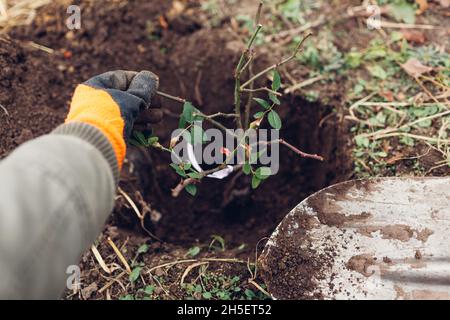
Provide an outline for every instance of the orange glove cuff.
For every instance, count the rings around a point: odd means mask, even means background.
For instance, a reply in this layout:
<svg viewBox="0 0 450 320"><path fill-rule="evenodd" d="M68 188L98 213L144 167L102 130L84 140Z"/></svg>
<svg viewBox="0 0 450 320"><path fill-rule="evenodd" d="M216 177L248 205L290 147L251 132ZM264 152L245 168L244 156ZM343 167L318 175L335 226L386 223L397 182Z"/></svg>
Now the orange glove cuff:
<svg viewBox="0 0 450 320"><path fill-rule="evenodd" d="M87 123L101 130L110 142L115 152L118 163L119 169L121 169L126 153L126 144L123 137L124 127L124 121L122 118L119 106L107 92L102 90L93 88L83 84L76 87L69 112L65 122L82 122Z"/></svg>

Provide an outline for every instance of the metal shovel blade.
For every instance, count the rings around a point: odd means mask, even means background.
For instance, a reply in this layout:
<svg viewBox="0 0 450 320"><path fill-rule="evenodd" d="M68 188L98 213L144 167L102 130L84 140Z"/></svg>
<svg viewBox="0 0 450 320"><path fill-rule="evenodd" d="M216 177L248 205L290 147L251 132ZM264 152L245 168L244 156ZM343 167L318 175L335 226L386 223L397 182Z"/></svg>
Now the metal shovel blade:
<svg viewBox="0 0 450 320"><path fill-rule="evenodd" d="M435 178L378 178L370 180L349 181L331 186L318 192L304 200L288 214L276 229L267 243L259 260L263 278L271 295L276 299L450 299L450 177Z"/></svg>

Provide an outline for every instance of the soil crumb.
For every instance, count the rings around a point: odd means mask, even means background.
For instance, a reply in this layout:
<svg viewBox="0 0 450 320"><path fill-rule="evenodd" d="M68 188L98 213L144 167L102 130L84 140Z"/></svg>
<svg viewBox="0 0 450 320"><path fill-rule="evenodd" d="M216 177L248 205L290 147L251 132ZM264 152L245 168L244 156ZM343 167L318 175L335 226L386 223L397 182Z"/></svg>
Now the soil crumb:
<svg viewBox="0 0 450 320"><path fill-rule="evenodd" d="M371 182L369 181L363 183L359 181L344 183L333 186L333 194L331 195L326 192L320 192L308 198L306 205L313 209L316 213L321 223L330 226L341 227L348 223L363 221L370 219L373 216L368 212L362 212L359 214L348 215L344 214L342 208L335 203L341 200L344 201L348 195L348 189L354 187L360 190L370 190Z"/></svg>
<svg viewBox="0 0 450 320"><path fill-rule="evenodd" d="M391 239L406 242L415 237L418 241L426 242L430 236L435 232L427 228L420 230L414 229L407 225L399 224L394 224L381 227L379 226L368 226L359 228L358 232L368 237L373 237L372 233L379 231L381 234L383 239Z"/></svg>
<svg viewBox="0 0 450 320"><path fill-rule="evenodd" d="M383 262L387 264L391 264L392 263L392 259L388 258L390 257L385 256L384 258L383 256Z"/></svg>
<svg viewBox="0 0 450 320"><path fill-rule="evenodd" d="M422 254L420 250L416 250L415 255L415 259L420 260L422 259Z"/></svg>
<svg viewBox="0 0 450 320"><path fill-rule="evenodd" d="M423 242L426 242L430 236L434 233L433 231L427 228L426 228L422 230L417 232L417 239Z"/></svg>
<svg viewBox="0 0 450 320"><path fill-rule="evenodd" d="M346 267L350 270L358 272L367 277L370 277L375 272L369 272L368 269L370 266L375 265L375 261L376 259L372 256L368 254L360 254L362 255L357 255L350 258L346 265Z"/></svg>
<svg viewBox="0 0 450 320"><path fill-rule="evenodd" d="M382 227L370 226L359 228L359 232L365 236L372 237L372 233L380 231L383 239L392 239L399 240L405 242L409 240L413 237L414 233L412 228L406 225L398 224L390 225Z"/></svg>

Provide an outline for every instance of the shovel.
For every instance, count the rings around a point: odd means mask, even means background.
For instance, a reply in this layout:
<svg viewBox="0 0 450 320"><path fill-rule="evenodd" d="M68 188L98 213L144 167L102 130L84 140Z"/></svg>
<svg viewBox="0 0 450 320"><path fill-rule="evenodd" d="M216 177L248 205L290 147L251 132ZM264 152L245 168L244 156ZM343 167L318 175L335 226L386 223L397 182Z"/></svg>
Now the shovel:
<svg viewBox="0 0 450 320"><path fill-rule="evenodd" d="M287 215L272 234L259 259L262 276L269 292L276 299L450 299L450 177L403 178L380 178L343 182L324 189L305 199Z"/></svg>

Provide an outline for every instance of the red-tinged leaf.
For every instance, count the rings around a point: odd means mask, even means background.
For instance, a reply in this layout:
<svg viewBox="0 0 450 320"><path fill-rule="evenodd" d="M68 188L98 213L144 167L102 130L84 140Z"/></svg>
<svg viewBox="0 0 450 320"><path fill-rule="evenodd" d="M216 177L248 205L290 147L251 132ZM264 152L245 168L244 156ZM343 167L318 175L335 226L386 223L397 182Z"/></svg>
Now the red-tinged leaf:
<svg viewBox="0 0 450 320"><path fill-rule="evenodd" d="M425 43L426 39L424 32L417 30L404 29L400 31L404 38L409 42L415 43L417 44L421 44Z"/></svg>

